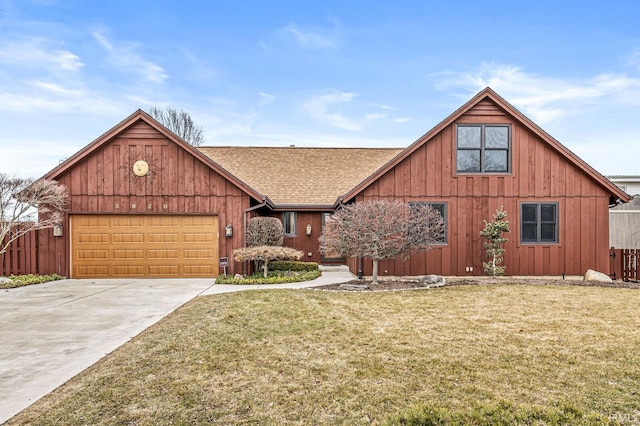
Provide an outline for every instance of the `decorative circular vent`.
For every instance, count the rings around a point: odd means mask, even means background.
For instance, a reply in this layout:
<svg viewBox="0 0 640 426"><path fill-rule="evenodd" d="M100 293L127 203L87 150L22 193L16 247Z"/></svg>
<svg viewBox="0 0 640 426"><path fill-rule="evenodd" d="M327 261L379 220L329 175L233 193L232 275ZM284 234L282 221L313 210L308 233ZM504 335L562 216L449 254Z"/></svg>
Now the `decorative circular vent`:
<svg viewBox="0 0 640 426"><path fill-rule="evenodd" d="M134 163L133 167L133 171L135 175L140 177L144 176L148 173L149 169L149 166L147 162L143 160L139 160Z"/></svg>

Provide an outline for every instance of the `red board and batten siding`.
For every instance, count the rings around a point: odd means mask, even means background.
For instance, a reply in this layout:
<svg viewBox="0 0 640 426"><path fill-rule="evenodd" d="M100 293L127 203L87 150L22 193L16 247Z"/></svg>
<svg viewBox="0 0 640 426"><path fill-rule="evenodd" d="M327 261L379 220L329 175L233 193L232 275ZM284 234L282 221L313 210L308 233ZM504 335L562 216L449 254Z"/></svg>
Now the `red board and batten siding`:
<svg viewBox="0 0 640 426"><path fill-rule="evenodd" d="M324 212L320 211L296 211L296 236L284 236L283 245L289 247L299 250L303 252L303 257L299 260L309 262L324 263L319 250L319 244L318 240L322 231L322 222ZM282 220L282 213L272 213L271 217L276 217ZM306 229L307 225L311 225L311 235L306 235Z"/></svg>
<svg viewBox="0 0 640 426"><path fill-rule="evenodd" d="M483 275L482 264L485 259L480 231L484 226L483 219L489 220L501 205L507 212L511 231L508 237L504 262L508 275L581 275L589 268L608 272L608 214L609 194L577 167L567 161L536 135L491 102L482 101L432 137L391 169L357 194L356 201L381 198L397 198L407 201L447 202L448 227L447 244L425 253L414 253L407 261L395 260L381 262L379 270L382 275L418 275L432 273L446 275ZM460 174L456 172L455 126L462 123L495 124L510 124L512 129L511 154L511 172L507 174ZM558 202L558 244L520 244L520 206L521 202ZM364 261L364 274L370 274L372 264ZM357 261L351 259L350 264L353 272ZM467 267L472 267L474 272L468 272Z"/></svg>
<svg viewBox="0 0 640 426"><path fill-rule="evenodd" d="M146 215L159 214L218 215L219 255L231 257L232 247L243 247L244 210L250 207L250 197L227 179L144 121L140 120L125 129L111 140L56 177L59 182L69 188L70 195L69 214L141 214ZM139 178L132 172L132 164L138 160L145 160L149 165L149 174ZM63 252L64 275L69 275L68 249ZM234 230L233 237L225 237L224 227L230 223ZM227 273L233 273L234 262L230 262ZM64 229L69 229L68 215Z"/></svg>

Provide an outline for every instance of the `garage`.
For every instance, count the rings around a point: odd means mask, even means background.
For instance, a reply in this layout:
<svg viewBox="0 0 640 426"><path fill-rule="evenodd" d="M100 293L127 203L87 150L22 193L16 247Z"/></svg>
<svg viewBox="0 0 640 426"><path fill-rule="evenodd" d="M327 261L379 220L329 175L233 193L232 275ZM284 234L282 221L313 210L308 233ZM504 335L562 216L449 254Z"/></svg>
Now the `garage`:
<svg viewBox="0 0 640 426"><path fill-rule="evenodd" d="M206 215L71 215L71 278L90 278L109 277L116 278L137 277L160 278L187 278L214 277L218 275L218 217Z"/></svg>

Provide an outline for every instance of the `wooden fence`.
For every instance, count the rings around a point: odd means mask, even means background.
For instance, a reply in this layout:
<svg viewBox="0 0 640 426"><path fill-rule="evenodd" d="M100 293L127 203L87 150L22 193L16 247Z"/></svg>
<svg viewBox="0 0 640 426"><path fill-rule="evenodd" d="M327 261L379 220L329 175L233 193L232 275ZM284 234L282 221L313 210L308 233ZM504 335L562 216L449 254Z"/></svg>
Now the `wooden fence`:
<svg viewBox="0 0 640 426"><path fill-rule="evenodd" d="M41 233L39 230L28 232L11 243L5 253L1 255L0 272L0 276L18 275L29 274L34 274L38 273L38 244Z"/></svg>
<svg viewBox="0 0 640 426"><path fill-rule="evenodd" d="M640 249L616 249L611 246L610 253L610 277L615 280L620 279L624 281L640 281L640 270L639 266L640 260Z"/></svg>
<svg viewBox="0 0 640 426"><path fill-rule="evenodd" d="M66 264L66 256L67 248L65 238L57 237L53 235L53 230L49 228L43 229L33 230L13 241L5 253L0 256L0 276L4 276L30 274L51 274L55 273L63 276L67 276L68 272Z"/></svg>

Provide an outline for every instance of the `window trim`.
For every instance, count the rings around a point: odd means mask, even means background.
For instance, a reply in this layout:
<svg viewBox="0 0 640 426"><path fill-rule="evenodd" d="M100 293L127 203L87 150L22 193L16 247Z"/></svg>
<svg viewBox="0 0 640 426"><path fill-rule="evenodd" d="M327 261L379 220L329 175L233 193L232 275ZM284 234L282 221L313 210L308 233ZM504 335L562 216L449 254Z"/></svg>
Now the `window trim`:
<svg viewBox="0 0 640 426"><path fill-rule="evenodd" d="M530 202L521 202L519 209L519 229L520 235L519 239L521 245L560 245L559 236L559 222L560 218L559 209L559 202L555 201L534 201ZM525 223L523 220L523 207L526 205L532 205L536 206L536 233L537 231L536 241L523 241L524 234L523 227ZM555 209L555 217L553 222L543 222L541 215L541 207L544 205L553 205ZM552 223L555 225L554 230L554 241L542 241L542 223ZM534 222L526 222L530 224Z"/></svg>
<svg viewBox="0 0 640 426"><path fill-rule="evenodd" d="M436 201L409 201L408 204L410 208L413 205L418 205L416 204L425 205L431 207L434 205L443 205L443 215L445 231L444 232L444 240L436 243L435 245L440 246L444 246L448 245L448 228L449 230L448 223L448 203L443 201L442 202Z"/></svg>
<svg viewBox="0 0 640 426"><path fill-rule="evenodd" d="M512 128L511 124L487 124L463 123L456 125L455 142L455 150L456 154L455 159L456 166L455 169L458 174L512 174ZM459 145L458 135L459 133L458 129L462 127L473 127L481 129L480 134L481 139L479 148L460 148ZM488 148L485 146L486 142L486 128L499 127L506 128L507 130L508 148ZM467 171L458 169L458 153L461 151L480 151L480 170L476 171ZM486 165L485 156L486 151L507 151L507 164L506 170L484 170Z"/></svg>
<svg viewBox="0 0 640 426"><path fill-rule="evenodd" d="M284 237L295 237L297 234L297 212L293 211L282 212L283 233ZM291 225L292 229L289 229L290 232L287 232L287 225ZM291 223L287 218L288 216L291 217Z"/></svg>

